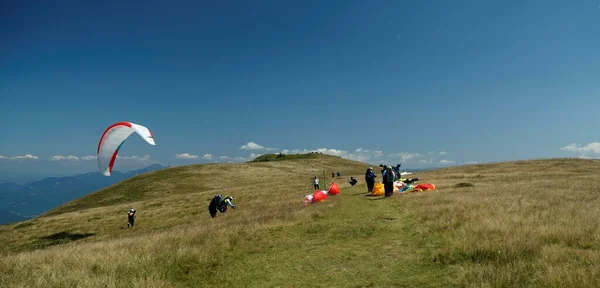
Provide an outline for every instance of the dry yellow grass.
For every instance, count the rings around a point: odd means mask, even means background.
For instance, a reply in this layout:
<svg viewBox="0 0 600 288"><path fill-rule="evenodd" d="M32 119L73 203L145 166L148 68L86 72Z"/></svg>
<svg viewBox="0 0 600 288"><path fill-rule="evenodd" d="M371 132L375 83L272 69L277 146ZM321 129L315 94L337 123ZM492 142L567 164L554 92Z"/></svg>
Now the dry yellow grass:
<svg viewBox="0 0 600 288"><path fill-rule="evenodd" d="M174 168L137 177L62 206L37 219L0 227L1 254L0 287L362 287L497 287L598 287L600 283L598 221L600 214L597 194L599 162L591 160L563 159L512 162L449 168L413 174L425 183L434 183L439 190L394 196L390 199L364 197L365 185L362 180L366 164L323 155L316 159L240 164L204 165ZM313 162L319 174L340 170L344 177L336 180L343 192L323 203L306 206L300 204L304 195L313 192L311 179ZM211 219L205 207L213 194L237 191L236 203L239 208ZM135 228L127 230L125 212L131 205L139 210ZM56 246L56 240L42 238L60 232L74 240ZM352 175L360 180L359 186L349 187L347 178ZM456 187L460 183L470 183L473 187Z"/></svg>
<svg viewBox="0 0 600 288"><path fill-rule="evenodd" d="M600 184L600 162L592 160L566 159L553 159L489 164L439 170L421 175L436 184L439 191L431 193L415 194L405 198L409 213L416 221L415 230L424 239L440 239L444 244L431 250L431 258L441 265L449 267L456 272L454 283L477 287L497 286L576 287L600 287L599 250L600 246L599 237L600 201L598 195ZM460 182L472 183L474 187L454 188Z"/></svg>

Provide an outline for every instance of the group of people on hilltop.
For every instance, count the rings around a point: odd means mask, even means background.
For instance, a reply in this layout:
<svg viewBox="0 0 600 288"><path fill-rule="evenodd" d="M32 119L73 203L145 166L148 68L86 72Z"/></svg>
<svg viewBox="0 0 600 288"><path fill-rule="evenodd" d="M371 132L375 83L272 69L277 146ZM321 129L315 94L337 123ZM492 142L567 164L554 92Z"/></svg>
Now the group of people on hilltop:
<svg viewBox="0 0 600 288"><path fill-rule="evenodd" d="M382 175L382 182L384 186L384 192L385 197L389 197L393 195L394 182L400 178L401 174L400 170L401 164L397 164L396 166L390 166L381 164L380 167L382 167L381 173ZM365 174L365 180L367 184L368 192L372 194L375 183L375 179L377 176L374 172L372 167L369 167Z"/></svg>
<svg viewBox="0 0 600 288"><path fill-rule="evenodd" d="M381 173L385 192L385 197L393 196L393 182L400 178L400 170L401 164L397 164L396 166L380 165L378 166L382 167ZM212 198L208 206L209 213L212 218L216 217L217 212L226 213L228 206L235 210L235 204L233 204L234 197L229 195L223 196L220 193ZM373 171L373 167L369 167L365 174L365 179L368 188L368 192L372 194L375 183L375 178L378 177ZM128 216L128 228L134 226L136 210L132 208L127 212ZM318 176L314 176L313 183L315 189L320 189ZM354 177L350 177L349 182L353 187L358 182ZM338 172L338 176L342 173ZM332 173L332 177L336 174Z"/></svg>

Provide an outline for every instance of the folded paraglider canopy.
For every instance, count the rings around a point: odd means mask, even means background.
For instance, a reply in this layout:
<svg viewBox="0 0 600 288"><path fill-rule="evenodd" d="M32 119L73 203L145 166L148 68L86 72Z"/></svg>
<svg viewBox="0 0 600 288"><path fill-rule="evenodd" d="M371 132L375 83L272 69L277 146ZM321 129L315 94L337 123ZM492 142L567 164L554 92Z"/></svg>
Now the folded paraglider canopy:
<svg viewBox="0 0 600 288"><path fill-rule="evenodd" d="M328 194L335 195L339 194L340 193L340 189L338 185L336 183L332 183L329 188L328 190Z"/></svg>
<svg viewBox="0 0 600 288"><path fill-rule="evenodd" d="M327 196L325 192L320 190L318 190L313 194L312 203L315 203L327 200Z"/></svg>
<svg viewBox="0 0 600 288"><path fill-rule="evenodd" d="M373 196L375 196L384 195L385 193L384 187L382 183L381 182L377 182L374 186L371 194L368 195Z"/></svg>
<svg viewBox="0 0 600 288"><path fill-rule="evenodd" d="M308 204L312 203L313 197L313 195L312 194L305 196L305 197L303 201L304 204Z"/></svg>
<svg viewBox="0 0 600 288"><path fill-rule="evenodd" d="M401 193L417 192L430 191L436 190L436 188L434 184L428 184L430 183L426 184L422 184L416 185L408 184L399 190L398 192Z"/></svg>
<svg viewBox="0 0 600 288"><path fill-rule="evenodd" d="M416 186L415 186L413 190L413 192L429 191L436 190L436 188L434 184L420 184Z"/></svg>

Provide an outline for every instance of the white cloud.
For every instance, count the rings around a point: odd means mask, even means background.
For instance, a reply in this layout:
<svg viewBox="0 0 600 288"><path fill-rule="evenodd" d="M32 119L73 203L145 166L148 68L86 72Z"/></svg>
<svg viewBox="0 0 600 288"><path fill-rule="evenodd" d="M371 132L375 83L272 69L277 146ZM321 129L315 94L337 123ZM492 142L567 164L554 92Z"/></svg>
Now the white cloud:
<svg viewBox="0 0 600 288"><path fill-rule="evenodd" d="M358 148L353 152L356 153L369 154L373 156L375 158L380 158L383 156L383 152L380 150L373 150Z"/></svg>
<svg viewBox="0 0 600 288"><path fill-rule="evenodd" d="M97 158L97 156L95 156L89 155L91 156L87 156L81 157L81 160L85 160L89 161L92 160L96 160Z"/></svg>
<svg viewBox="0 0 600 288"><path fill-rule="evenodd" d="M71 155L67 156L56 155L51 157L51 160L55 161L70 160L74 161L75 160L79 160L79 158L75 156Z"/></svg>
<svg viewBox="0 0 600 288"><path fill-rule="evenodd" d="M335 149L323 148L319 148L317 149L294 149L290 150L286 149L282 150L281 153L286 154L302 154L314 152L321 153L334 156L342 156L348 154L348 151L346 151Z"/></svg>
<svg viewBox="0 0 600 288"><path fill-rule="evenodd" d="M198 155L195 155L187 153L180 153L182 154L178 154L174 157L177 159L197 159L198 157Z"/></svg>
<svg viewBox="0 0 600 288"><path fill-rule="evenodd" d="M415 153L401 152L402 153L391 154L388 156L393 157L399 157L401 162L407 162L412 159L419 157L420 155L419 153Z"/></svg>
<svg viewBox="0 0 600 288"><path fill-rule="evenodd" d="M331 148L317 148L315 149L279 149L277 153L290 154L322 153L323 154L335 156L347 159L363 162L376 161L384 156L384 152L380 150L374 150L362 148L358 148L351 150L346 150ZM421 159L422 157L432 153L446 155L446 151L441 152L437 152L425 153L426 154L404 152L392 154L385 154L389 157L393 157L400 160L401 163L410 164L431 164L439 162L433 158L427 159ZM263 154L252 153L247 157L239 157L233 158L229 156L219 156L218 158L224 161L229 162L249 161ZM240 149L251 150L261 150L273 149L271 148L267 148L254 142L250 142L240 148ZM450 164L457 162L444 160L438 163Z"/></svg>
<svg viewBox="0 0 600 288"><path fill-rule="evenodd" d="M600 143L598 142L591 142L593 143L589 143L584 146L579 145L575 143L570 144L564 147L559 148L564 151L575 153L580 153L583 155L590 153L596 154L600 154Z"/></svg>
<svg viewBox="0 0 600 288"><path fill-rule="evenodd" d="M211 154L205 154L201 157L204 159L211 160L213 157L213 155Z"/></svg>
<svg viewBox="0 0 600 288"><path fill-rule="evenodd" d="M241 146L240 149L245 150L265 150L269 151L278 150L277 148L273 148L265 147L261 145L254 142L249 142L244 145Z"/></svg>
<svg viewBox="0 0 600 288"><path fill-rule="evenodd" d="M265 148L265 147L254 142L248 142L248 143L240 147L240 149L247 150L260 150Z"/></svg>
<svg viewBox="0 0 600 288"><path fill-rule="evenodd" d="M146 155L139 157L141 156L121 156L117 155L118 160L119 159L126 160L145 161L150 160L150 155Z"/></svg>
<svg viewBox="0 0 600 288"><path fill-rule="evenodd" d="M25 154L27 155L9 157L1 155L0 154L0 159L13 160L33 160L38 159L40 158L36 156L31 154Z"/></svg>
<svg viewBox="0 0 600 288"><path fill-rule="evenodd" d="M247 159L249 160L247 161L253 160L258 157L262 155L263 154L259 154L251 153Z"/></svg>
<svg viewBox="0 0 600 288"><path fill-rule="evenodd" d="M360 148L356 149L352 152L345 150L336 149L330 148L319 148L317 149L295 149L289 150L287 149L281 150L281 153L286 154L302 154L314 152L334 156L338 156L342 158L363 162L367 162L372 160L382 158L383 152L379 150L372 150Z"/></svg>
<svg viewBox="0 0 600 288"><path fill-rule="evenodd" d="M456 161L446 160L440 160L439 163L442 164L454 164L455 162Z"/></svg>
<svg viewBox="0 0 600 288"><path fill-rule="evenodd" d="M249 161L259 156L261 156L261 154L258 154L252 153L247 157L236 157L224 156L220 156L219 159L221 159L225 161L226 163L243 162Z"/></svg>

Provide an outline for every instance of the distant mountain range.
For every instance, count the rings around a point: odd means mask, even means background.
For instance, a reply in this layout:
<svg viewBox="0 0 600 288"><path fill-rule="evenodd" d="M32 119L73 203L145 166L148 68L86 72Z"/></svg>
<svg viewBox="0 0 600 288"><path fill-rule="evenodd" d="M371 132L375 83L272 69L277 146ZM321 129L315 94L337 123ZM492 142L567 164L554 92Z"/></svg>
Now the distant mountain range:
<svg viewBox="0 0 600 288"><path fill-rule="evenodd" d="M37 216L53 208L93 192L115 184L128 178L148 172L169 168L169 166L163 166L158 164L154 164L145 168L125 172L113 171L110 177L105 176L98 172L92 172L73 176L59 177L48 177L38 181L22 184L11 182L0 183L0 225L26 220Z"/></svg>

